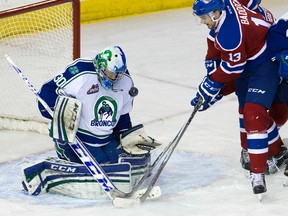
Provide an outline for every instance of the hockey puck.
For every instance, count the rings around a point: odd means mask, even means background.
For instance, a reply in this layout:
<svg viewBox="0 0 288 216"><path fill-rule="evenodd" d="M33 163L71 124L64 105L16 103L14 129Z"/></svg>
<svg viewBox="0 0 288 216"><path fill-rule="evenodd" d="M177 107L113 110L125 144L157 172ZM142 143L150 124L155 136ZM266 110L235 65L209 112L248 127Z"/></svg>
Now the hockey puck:
<svg viewBox="0 0 288 216"><path fill-rule="evenodd" d="M139 91L138 90L136 87L131 87L131 89L129 91L130 96L134 97L137 96Z"/></svg>

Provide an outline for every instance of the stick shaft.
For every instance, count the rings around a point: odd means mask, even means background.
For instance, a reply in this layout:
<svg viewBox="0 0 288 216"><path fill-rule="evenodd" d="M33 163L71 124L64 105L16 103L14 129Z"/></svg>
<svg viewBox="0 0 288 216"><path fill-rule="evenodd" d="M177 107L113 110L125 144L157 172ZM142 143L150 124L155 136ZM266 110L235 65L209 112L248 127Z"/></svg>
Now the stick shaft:
<svg viewBox="0 0 288 216"><path fill-rule="evenodd" d="M180 140L190 124L192 120L196 114L200 107L202 103L202 97L198 102L194 108L194 109L189 118L182 128L180 130L174 139L169 147L168 152L165 156L163 160L148 186L147 190L146 191L140 198L140 202L143 203L147 198L150 192L150 191L154 186L159 177L167 163L172 154L176 148Z"/></svg>

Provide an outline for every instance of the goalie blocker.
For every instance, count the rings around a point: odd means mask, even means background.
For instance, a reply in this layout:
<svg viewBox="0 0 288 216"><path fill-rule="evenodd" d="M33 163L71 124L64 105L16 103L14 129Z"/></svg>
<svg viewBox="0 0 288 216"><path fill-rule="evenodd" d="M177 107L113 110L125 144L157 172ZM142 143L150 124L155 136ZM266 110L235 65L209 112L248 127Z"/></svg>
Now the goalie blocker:
<svg viewBox="0 0 288 216"><path fill-rule="evenodd" d="M62 141L67 143L71 143L75 142L75 138L79 125L82 106L82 102L74 98L63 96L58 96L54 109L54 113L52 123L51 121L51 126L49 136L57 140Z"/></svg>

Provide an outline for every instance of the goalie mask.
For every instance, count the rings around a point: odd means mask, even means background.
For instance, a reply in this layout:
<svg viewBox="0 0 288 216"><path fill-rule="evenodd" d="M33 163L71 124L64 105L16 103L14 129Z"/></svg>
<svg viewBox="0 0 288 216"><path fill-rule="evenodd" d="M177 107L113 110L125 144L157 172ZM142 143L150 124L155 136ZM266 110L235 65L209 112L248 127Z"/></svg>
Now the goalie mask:
<svg viewBox="0 0 288 216"><path fill-rule="evenodd" d="M103 88L107 90L113 89L112 88L114 83L118 81L126 71L127 69L126 62L126 58L124 53L122 49L118 46L112 46L106 48L96 55L96 56L93 61L94 66L98 75L98 78Z"/></svg>

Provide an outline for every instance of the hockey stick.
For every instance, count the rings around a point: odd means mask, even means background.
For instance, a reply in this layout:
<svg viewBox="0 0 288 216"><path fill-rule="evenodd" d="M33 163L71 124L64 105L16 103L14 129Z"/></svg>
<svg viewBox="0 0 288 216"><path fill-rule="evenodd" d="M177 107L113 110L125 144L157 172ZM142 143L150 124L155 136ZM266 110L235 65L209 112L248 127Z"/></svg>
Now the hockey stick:
<svg viewBox="0 0 288 216"><path fill-rule="evenodd" d="M155 184L171 156L183 135L190 124L195 115L201 106L202 104L202 98L200 98L197 103L194 109L186 123L185 123L171 143L167 146L169 147L167 149L166 147L162 153L161 152L162 156L157 158L157 159L162 158L165 154L165 156L163 160L148 186L146 191L139 198L135 199L127 199L126 197L122 198L121 197L117 197L112 201L114 206L121 207L125 207L132 206L144 203L148 196L150 192L153 188Z"/></svg>
<svg viewBox="0 0 288 216"><path fill-rule="evenodd" d="M76 144L72 143L69 143L69 144L75 153L86 167L91 174L97 181L102 188L110 198L110 199L114 200L110 193L112 189L118 190L102 168L90 153L80 139L77 136L75 137L77 142ZM53 112L46 102L40 97L37 91L34 87L24 75L18 66L14 63L10 57L6 54L5 57L7 61L19 75L29 88L34 94L38 100L44 107L51 116L52 118L53 116Z"/></svg>

